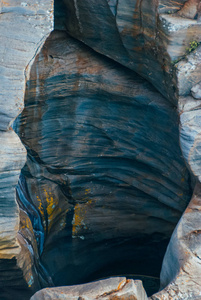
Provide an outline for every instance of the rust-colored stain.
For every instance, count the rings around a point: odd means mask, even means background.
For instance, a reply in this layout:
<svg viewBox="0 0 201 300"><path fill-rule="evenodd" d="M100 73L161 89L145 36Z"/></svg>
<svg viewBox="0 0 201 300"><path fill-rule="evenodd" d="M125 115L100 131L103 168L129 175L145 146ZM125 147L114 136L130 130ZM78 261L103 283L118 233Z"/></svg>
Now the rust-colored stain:
<svg viewBox="0 0 201 300"><path fill-rule="evenodd" d="M190 213L194 211L201 211L201 199L198 197L194 196L191 201L187 208L186 207L185 213Z"/></svg>
<svg viewBox="0 0 201 300"><path fill-rule="evenodd" d="M29 229L32 233L33 231L33 229L32 224L28 216L25 216L27 217L21 215L20 218L20 230L27 229Z"/></svg>
<svg viewBox="0 0 201 300"><path fill-rule="evenodd" d="M187 0L184 4L182 8L178 11L178 15L182 17L191 18L189 19L194 19L198 13L199 13L201 8L200 4L200 0Z"/></svg>
<svg viewBox="0 0 201 300"><path fill-rule="evenodd" d="M10 2L8 1L1 1L2 7L4 6L5 7L11 6Z"/></svg>
<svg viewBox="0 0 201 300"><path fill-rule="evenodd" d="M43 219L44 219L44 209L41 199L37 196L36 195L39 205L38 203L38 208Z"/></svg>
<svg viewBox="0 0 201 300"><path fill-rule="evenodd" d="M118 290L122 289L123 287L127 282L127 280L125 279L121 281L118 286L117 289Z"/></svg>

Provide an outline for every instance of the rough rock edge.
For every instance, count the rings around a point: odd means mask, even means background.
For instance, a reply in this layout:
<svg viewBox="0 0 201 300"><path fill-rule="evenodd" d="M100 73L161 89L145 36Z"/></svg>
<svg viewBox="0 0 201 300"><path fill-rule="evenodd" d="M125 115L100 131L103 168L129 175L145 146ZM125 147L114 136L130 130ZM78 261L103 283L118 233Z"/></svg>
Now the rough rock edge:
<svg viewBox="0 0 201 300"><path fill-rule="evenodd" d="M132 300L148 300L146 293L142 285L141 281L135 280L128 280L124 277L112 277L107 279L94 282L86 284L73 286L52 288L48 288L40 290L36 294L32 296L30 300L61 299L72 300L86 300L103 299L107 300L118 299L127 300L125 299Z"/></svg>
<svg viewBox="0 0 201 300"><path fill-rule="evenodd" d="M25 26L27 30L26 34L30 34L33 33L36 27L40 27L40 29L37 28L34 36L35 40L32 44L32 47L29 46L27 41L23 40L23 36L17 42L19 46L20 43L24 44L25 48L27 51L20 69L23 72L24 76L18 80L18 88L21 92L22 98L18 98L17 90L13 100L16 104L19 109L15 111L15 116L13 112L7 116L8 123L2 124L0 132L0 136L4 136L4 132L12 132L12 134L18 143L18 147L22 148L24 152L19 163L20 167L22 168L26 160L26 151L18 136L10 126L18 115L20 114L24 107L22 103L24 103L25 88L27 80L28 80L31 66L36 56L40 51L45 41L53 29L53 0L39 0L36 5L30 0L23 2L14 0L4 1L0 0L0 13L5 19L0 18L0 23L4 24L6 22L6 13L8 16L8 24L10 20L10 16L17 22L22 22L21 27ZM12 240L7 240L4 245L4 249L0 249L0 258L3 264L4 259L12 260L13 269L20 270L24 273L24 268L30 268L29 272L26 271L24 278L27 283L27 287L31 287L32 283L30 279L32 276L31 266L26 261L27 257L22 252L23 247L22 244L22 237L18 236L19 224L19 212L18 205L16 201L16 196L15 191L13 188L10 193L13 193L11 197L15 199L15 203L17 214L15 224L15 228L13 228L11 232L15 232L15 237L11 235ZM8 32L8 38L12 41L9 43L1 46L5 52L3 54L8 56L6 48L9 44L13 52L19 51L13 45L13 41L9 34L13 31L11 26L11 32L4 30L5 37L4 38L6 43L6 35ZM40 18L36 18L37 12L41 8L46 10L46 13ZM8 105L7 101L0 99L0 103L4 101L4 108ZM20 13L20 9L24 9L24 14ZM18 169L18 179L20 174L21 169ZM15 67L15 60L13 60L13 70ZM3 56L2 58L0 66L3 65ZM2 229L1 236L5 235ZM19 28L17 24L13 23L13 25ZM1 99L5 96L1 94ZM8 77L8 83L11 81ZM26 49L26 41L28 46ZM8 162L10 157L8 155ZM6 231L8 229L2 228ZM31 10L32 14L29 14ZM27 10L27 16L26 13L26 8ZM16 66L16 70L18 70ZM21 241L20 243L19 237Z"/></svg>

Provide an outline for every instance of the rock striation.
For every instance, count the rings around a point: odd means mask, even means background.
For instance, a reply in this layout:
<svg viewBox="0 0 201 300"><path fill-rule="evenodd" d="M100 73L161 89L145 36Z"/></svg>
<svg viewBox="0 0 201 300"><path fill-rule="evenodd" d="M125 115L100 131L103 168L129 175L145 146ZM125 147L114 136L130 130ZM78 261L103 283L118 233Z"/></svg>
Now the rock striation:
<svg viewBox="0 0 201 300"><path fill-rule="evenodd" d="M23 104L25 89L25 82L29 75L29 69L36 54L52 29L53 21L53 1L37 1L37 4L30 1L23 2L16 0L9 1L0 1L0 78L1 82L0 103L0 143L1 147L0 152L1 157L0 170L0 204L1 208L0 219L0 297L2 300L7 299L22 299L22 294L28 295L28 286L32 286L34 273L34 266L28 245L26 243L23 236L19 235L19 218L20 212L16 200L16 193L15 188L17 184L21 170L26 160L26 151L19 138L10 126L13 121L23 109ZM40 287L36 279L34 285L35 289Z"/></svg>
<svg viewBox="0 0 201 300"><path fill-rule="evenodd" d="M183 159L179 145L178 115L174 106L170 103L145 80L137 74L106 58L61 31L54 31L47 40L40 53L36 58L31 70L30 79L27 83L25 102L25 108L15 124L16 129L28 153L26 165L23 169L19 185L17 189L20 207L27 212L32 222L41 255L41 261L55 285L77 284L105 276L129 273L159 276L162 260L169 239L182 213L190 200L191 194L190 178Z"/></svg>
<svg viewBox="0 0 201 300"><path fill-rule="evenodd" d="M105 1L100 10L96 8L97 3L90 4L87 0L84 7L82 1L64 1L69 13L66 24L68 32L99 52L134 70L152 83L166 98L177 106L180 117L180 142L183 155L194 180L200 181L200 125L200 102L192 97L194 88L200 83L200 6L200 1L145 1L121 1ZM188 242L184 240L184 248L189 249L189 255L180 260L180 251L167 250L172 254L165 255L161 276L162 287L169 286L153 299L181 299L200 299L200 285L189 284L187 288L183 288L182 283L193 278L200 273L200 266L199 261L193 262L194 267L185 273L181 271L187 265L191 265L192 255ZM172 238L168 249L177 249L181 242L182 236L178 236L177 228ZM187 221L184 213L180 224L184 224L195 223L190 216ZM198 239L193 239L194 233L184 229L195 243L191 247L197 248ZM173 267L171 277L166 265L172 265L172 260L179 269ZM195 226L199 232L199 221ZM94 35L95 30L99 32L98 36ZM108 33L112 32L113 40ZM177 288L173 289L176 284Z"/></svg>
<svg viewBox="0 0 201 300"><path fill-rule="evenodd" d="M153 0L133 1L124 0L114 1L109 1L105 0L101 2L101 7L98 1L84 1L64 0L67 10L66 27L69 34L82 41L97 51L113 59L130 68L147 79L168 99L177 105L179 95L188 94L185 81L180 80L180 72L177 71L176 62L187 56L187 49L191 49L191 45L189 46L193 41L200 42L201 30L199 20L180 16L179 12L183 11L185 7L192 9L198 1L188 1L188 6L185 0L181 1L157 1ZM191 79L197 83L197 79L193 76ZM199 10L197 4L195 9ZM177 85L179 80L181 86Z"/></svg>
<svg viewBox="0 0 201 300"><path fill-rule="evenodd" d="M2 84L0 103L0 139L1 143L0 188L1 207L0 232L0 299L28 299L36 291L44 287L52 287L36 293L32 299L60 299L64 297L79 299L90 299L89 295L105 299L147 299L141 283L119 277L85 285L77 285L107 276L132 273L158 277L163 259L160 291L150 298L154 300L183 299L200 299L201 292L200 279L200 223L199 219L201 174L200 169L200 98L201 44L200 1L194 0L148 0L101 0L72 0L56 1L47 0L34 3L10 0L0 2L1 58L0 64ZM120 292L117 287L123 279L124 284ZM55 18L54 25L55 30L48 36L53 27L53 9ZM13 126L20 140L10 126L20 113ZM75 285L70 287L54 288L62 285ZM16 201L15 188L16 184L18 205ZM23 110L24 93L25 97L25 109Z"/></svg>

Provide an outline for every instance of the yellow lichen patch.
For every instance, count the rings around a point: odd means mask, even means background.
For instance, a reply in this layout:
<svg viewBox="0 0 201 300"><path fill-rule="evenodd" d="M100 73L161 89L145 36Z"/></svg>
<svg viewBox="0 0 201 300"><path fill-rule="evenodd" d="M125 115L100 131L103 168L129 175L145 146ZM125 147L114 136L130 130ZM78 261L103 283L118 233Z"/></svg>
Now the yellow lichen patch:
<svg viewBox="0 0 201 300"><path fill-rule="evenodd" d="M52 194L51 190L47 191L45 188L44 190L46 202L46 210L48 218L48 229L50 229L52 227L54 218L63 211L61 209L59 206L59 202L57 198L56 198L54 194Z"/></svg>
<svg viewBox="0 0 201 300"><path fill-rule="evenodd" d="M79 235L79 233L81 234L83 230L87 229L86 223L85 223L87 211L89 210L89 208L92 204L92 200L88 200L88 201L82 204L76 204L74 208L74 217L72 223L72 236L74 237ZM87 192L90 190L86 190Z"/></svg>
<svg viewBox="0 0 201 300"><path fill-rule="evenodd" d="M32 224L29 217L28 216L25 212L21 211L20 212L20 230L22 231L26 229L27 229L31 232L33 233L33 229Z"/></svg>
<svg viewBox="0 0 201 300"><path fill-rule="evenodd" d="M62 211L62 209L59 204L59 200L51 190L50 188L43 188L43 196L42 194L40 199L39 196L36 196L37 200L37 206L42 218L44 227L46 231L50 230L54 223L55 218L59 215L61 215L59 221L60 225L60 229L64 228L66 224L66 214L68 210Z"/></svg>
<svg viewBox="0 0 201 300"><path fill-rule="evenodd" d="M37 196L36 196L38 203L38 208L41 215L44 220L44 209L41 199Z"/></svg>
<svg viewBox="0 0 201 300"><path fill-rule="evenodd" d="M48 217L52 215L53 212L56 205L57 203L58 205L58 201L54 201L54 197L53 197L51 192L48 193L46 189L44 189L44 190L46 197L47 208L46 208L48 215Z"/></svg>
<svg viewBox="0 0 201 300"><path fill-rule="evenodd" d="M45 230L46 228L46 224L45 215L45 211L44 206L42 200L38 197L40 196L36 196L37 200L37 206L39 211L42 218L42 220Z"/></svg>

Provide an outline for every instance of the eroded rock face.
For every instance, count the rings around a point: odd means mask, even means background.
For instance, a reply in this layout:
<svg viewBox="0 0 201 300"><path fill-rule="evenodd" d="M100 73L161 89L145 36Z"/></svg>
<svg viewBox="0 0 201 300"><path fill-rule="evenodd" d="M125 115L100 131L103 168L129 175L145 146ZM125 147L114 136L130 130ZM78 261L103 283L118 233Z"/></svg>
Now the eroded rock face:
<svg viewBox="0 0 201 300"><path fill-rule="evenodd" d="M31 66L31 62L34 58L36 51L38 51L51 31L53 23L53 1L51 0L37 1L37 3L33 3L29 0L25 2L17 0L10 0L4 1L0 0L0 5L0 31L1 29L0 45L1 63L0 61L1 81L0 116L0 130L7 130L10 124L23 109L25 88L25 81L29 74L29 67Z"/></svg>
<svg viewBox="0 0 201 300"><path fill-rule="evenodd" d="M165 97L177 105L180 116L180 141L183 154L193 178L200 181L200 106L200 101L194 99L191 95L191 91L199 84L200 80L200 2L192 0L186 1L131 1L105 1L99 10L96 3L90 4L87 0L85 4L79 1L64 1L67 8L70 13L69 18L66 23L68 32L99 52L114 59L124 65L136 71L151 82ZM187 264L191 265L192 253L181 261L179 255L172 251L170 255L165 256L161 277L161 281L168 285L166 289L157 295L155 299L180 299L182 294L183 299L200 298L200 291L199 284L196 293L194 284L188 286L183 293L182 281L190 280L199 270L199 261L194 262L193 270L183 276L182 270ZM172 265L171 259L175 261L175 265L180 265L180 271L173 269L171 276L167 276L166 265ZM169 247L173 250L181 241L182 237L174 234ZM199 241L194 238L194 249ZM187 250L189 246L186 240L184 246ZM193 239L193 233L189 233L189 238ZM96 39L94 32L100 32ZM115 38L111 38L110 34L115 34ZM200 230L198 222L196 229ZM184 215L184 223L187 222ZM105 21L103 15L107 16ZM194 222L190 218L189 222Z"/></svg>
<svg viewBox="0 0 201 300"><path fill-rule="evenodd" d="M105 0L100 3L96 1L64 0L67 10L66 24L67 30L71 35L85 43L97 51L109 57L134 70L148 80L168 99L176 104L178 103L178 97L181 93L180 90L185 88L187 82L183 82L182 87L178 88L177 80L179 76L176 70L175 63L180 60L188 54L186 49L192 47L188 45L194 41L201 42L200 38L201 28L198 19L188 18L183 16L179 16L179 12L184 11L184 7L188 7L191 12L195 5L194 0L186 4L186 1L157 1L153 0L133 1L126 0L110 1ZM197 3L195 8L199 11Z"/></svg>
<svg viewBox="0 0 201 300"><path fill-rule="evenodd" d="M159 276L161 263L168 241L182 213L190 200L191 194L189 175L184 163L179 146L178 116L175 107L171 104L146 81L135 73L96 53L81 43L67 36L65 32L54 31L37 57L31 71L31 76L27 86L25 108L16 125L20 137L27 148L28 156L26 165L23 169L18 194L22 209L27 211L32 222L38 243L38 248L41 254L41 263L45 266L55 285L75 284L110 275L129 273Z"/></svg>
<svg viewBox="0 0 201 300"><path fill-rule="evenodd" d="M164 260L161 277L161 288L166 288L159 293L151 298L155 300L160 299L200 299L201 295L201 288L200 284L201 276L200 258L201 260L200 245L201 241L200 232L201 225L200 218L200 210L201 200L200 189L201 191L200 183L198 183L195 189L193 197L189 205L177 226L171 239L171 242L168 247ZM172 283L168 285L171 279Z"/></svg>
<svg viewBox="0 0 201 300"><path fill-rule="evenodd" d="M150 275L158 275L167 243L178 220L188 204L191 194L191 186L185 162L193 178L200 181L200 101L195 91L200 81L200 4L197 0L182 1L136 1L122 0L94 1L68 0L56 4L59 20L55 21L56 28L68 31L71 35L87 44L90 48L56 30L48 40L35 61L26 90L26 107L15 126L28 151L28 160L22 172L17 190L20 212L15 201L14 190L25 156L25 151L11 129L2 134L2 155L9 151L11 161L3 163L1 197L4 201L2 207L2 215L10 219L9 232L5 232L5 220L1 219L2 236L0 250L4 259L0 261L1 271L7 269L1 282L1 299L22 299L18 288L23 289L23 297L28 298L27 285L33 291L45 286L78 283L113 274L132 272ZM9 105L2 101L0 129L7 130L11 122L23 108L24 83L29 74L30 61L41 46L51 27L52 2L48 1L35 3L12 1L1 1L1 19L4 36L0 48L2 52L2 96L8 96ZM201 293L198 274L200 270L199 251L199 206L200 184L198 183L191 202L175 230L164 259L161 275L161 291L151 299L199 299ZM40 293L60 298L63 290L55 289ZM123 65L148 79L164 96L160 95L151 85ZM180 150L178 124L180 118L180 141L183 157ZM20 216L20 229L17 239L19 212ZM73 287L77 298L79 287ZM10 21L14 16L19 26ZM26 35L22 24L27 24ZM10 52L14 53L12 62ZM101 56L89 48L95 49ZM122 65L106 58L111 58ZM13 34L17 37L14 41Z"/></svg>
<svg viewBox="0 0 201 300"><path fill-rule="evenodd" d="M21 170L26 160L26 151L19 138L10 126L10 125L23 109L23 104L25 89L25 83L26 79L29 75L29 69L32 60L37 52L52 29L53 17L53 1L48 0L35 3L30 1L23 2L16 0L0 1L0 79L1 83L0 100L0 143L1 147L0 152L1 157L0 168L0 204L1 208L0 219L0 297L2 300L13 299L21 299L30 295L28 291L28 286L33 286L33 291L40 288L34 269L35 267L29 247L26 243L23 236L18 233L19 227L20 212L16 200L16 192L15 188L17 184Z"/></svg>

